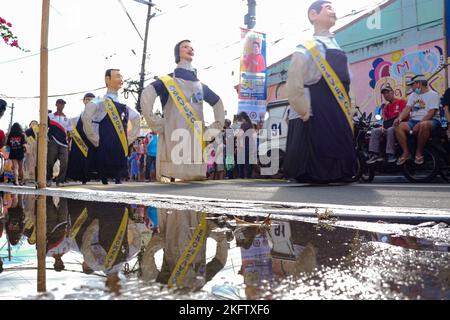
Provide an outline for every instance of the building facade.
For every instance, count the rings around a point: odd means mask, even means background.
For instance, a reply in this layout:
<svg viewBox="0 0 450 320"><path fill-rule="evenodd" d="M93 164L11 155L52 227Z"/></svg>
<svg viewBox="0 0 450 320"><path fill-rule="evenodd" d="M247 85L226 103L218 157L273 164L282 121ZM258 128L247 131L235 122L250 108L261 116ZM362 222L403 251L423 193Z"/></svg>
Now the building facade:
<svg viewBox="0 0 450 320"><path fill-rule="evenodd" d="M352 79L352 85L356 98L356 103L363 111L372 112L383 103L380 88L383 83L390 83L395 90L396 97L405 98L407 94L405 83L416 74L423 74L430 78L430 87L442 95L447 87L445 75L445 70L438 72L445 61L444 38L444 0L387 0L374 10L368 11L343 27L335 31L337 40L340 45L348 54ZM268 102L286 99L285 83L291 56L289 56L269 67L268 72Z"/></svg>

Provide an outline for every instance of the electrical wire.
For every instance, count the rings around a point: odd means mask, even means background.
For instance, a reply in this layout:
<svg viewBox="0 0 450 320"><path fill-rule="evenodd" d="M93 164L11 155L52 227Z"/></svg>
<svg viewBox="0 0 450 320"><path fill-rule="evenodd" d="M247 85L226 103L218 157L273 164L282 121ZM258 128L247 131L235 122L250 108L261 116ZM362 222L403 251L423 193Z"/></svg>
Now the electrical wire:
<svg viewBox="0 0 450 320"><path fill-rule="evenodd" d="M55 98L60 97L71 96L81 94L88 92L93 92L106 89L108 87L104 86L99 88L87 90L83 90L81 91L68 93L51 95L47 96L50 98ZM30 99L38 99L41 97L39 96L21 96L23 97L17 96L10 96L0 93L0 97L8 99L19 99L23 100ZM144 78L144 82L153 79L153 77L145 79ZM124 83L130 82L131 78L124 80Z"/></svg>
<svg viewBox="0 0 450 320"><path fill-rule="evenodd" d="M127 10L122 1L123 0L118 0L118 1L120 4L125 13L129 19L131 23L135 29L139 36L142 41L144 41L144 40L142 36L136 26L133 20L129 14Z"/></svg>
<svg viewBox="0 0 450 320"><path fill-rule="evenodd" d="M71 46L76 44L93 38L97 36L98 35L94 35L92 36L88 36L82 39L72 42L47 50L50 52L50 51L54 51L59 49ZM9 60L3 61L0 62L0 64L4 64L8 63L25 59L35 56L40 55L40 52L32 54L26 56Z"/></svg>

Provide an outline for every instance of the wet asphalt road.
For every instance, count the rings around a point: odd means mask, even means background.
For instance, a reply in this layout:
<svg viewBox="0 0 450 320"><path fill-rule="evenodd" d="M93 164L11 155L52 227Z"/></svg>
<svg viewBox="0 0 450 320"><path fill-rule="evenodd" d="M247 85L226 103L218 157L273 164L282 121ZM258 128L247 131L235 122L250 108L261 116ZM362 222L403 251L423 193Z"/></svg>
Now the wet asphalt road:
<svg viewBox="0 0 450 320"><path fill-rule="evenodd" d="M83 186L77 183L70 184L63 188L49 190L63 192L78 192L103 191L133 194L138 198L144 194L161 196L168 195L176 197L194 197L224 200L241 200L250 202L267 202L326 205L401 208L413 208L442 210L450 213L450 184L440 181L427 184L413 184L408 182L402 177L377 177L373 183L357 183L345 185L320 186L288 183L282 180L238 180L212 181L170 184L150 183L125 183L121 185L110 184L106 186L94 182ZM4 189L3 184L0 189ZM8 189L13 186L8 185Z"/></svg>

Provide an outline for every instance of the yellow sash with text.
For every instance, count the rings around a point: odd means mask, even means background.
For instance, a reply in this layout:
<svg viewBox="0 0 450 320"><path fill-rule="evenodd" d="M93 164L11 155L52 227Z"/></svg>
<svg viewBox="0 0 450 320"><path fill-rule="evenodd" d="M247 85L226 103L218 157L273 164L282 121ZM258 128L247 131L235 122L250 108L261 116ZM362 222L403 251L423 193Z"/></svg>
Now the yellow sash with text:
<svg viewBox="0 0 450 320"><path fill-rule="evenodd" d="M169 288L176 286L180 286L190 266L193 262L197 256L204 245L207 230L207 226L206 213L203 213L201 219L200 223L195 231L194 235L178 261L169 279L168 284Z"/></svg>
<svg viewBox="0 0 450 320"><path fill-rule="evenodd" d="M191 105L187 101L185 96L183 92L173 78L167 75L159 78L163 83L168 91L174 102L177 107L191 128L202 147L202 153L204 149L203 129L200 121L195 111Z"/></svg>
<svg viewBox="0 0 450 320"><path fill-rule="evenodd" d="M71 228L68 233L68 238L73 239L71 240L75 239L76 236L80 230L80 229L87 219L88 217L88 211L86 207Z"/></svg>
<svg viewBox="0 0 450 320"><path fill-rule="evenodd" d="M115 129L122 145L124 152L124 153L127 158L128 155L128 146L126 134L124 126L122 122L122 120L114 103L111 99L104 99L104 103L106 110Z"/></svg>
<svg viewBox="0 0 450 320"><path fill-rule="evenodd" d="M128 223L128 218L129 214L128 209L127 207L126 209L119 228L114 239L113 243L112 243L105 260L105 262L103 266L105 270L110 270L113 266L121 249L124 240L126 235L126 230Z"/></svg>
<svg viewBox="0 0 450 320"><path fill-rule="evenodd" d="M81 136L77 130L75 125L72 125L73 131L70 132L72 138L75 142L79 149L81 151L85 158L87 158L89 149L85 142L83 140Z"/></svg>
<svg viewBox="0 0 450 320"><path fill-rule="evenodd" d="M333 69L326 60L321 53L317 47L314 41L308 41L305 46L311 54L315 63L321 72L328 85L340 106L347 119L349 125L353 132L353 127L352 112L350 100L348 95L341 81Z"/></svg>

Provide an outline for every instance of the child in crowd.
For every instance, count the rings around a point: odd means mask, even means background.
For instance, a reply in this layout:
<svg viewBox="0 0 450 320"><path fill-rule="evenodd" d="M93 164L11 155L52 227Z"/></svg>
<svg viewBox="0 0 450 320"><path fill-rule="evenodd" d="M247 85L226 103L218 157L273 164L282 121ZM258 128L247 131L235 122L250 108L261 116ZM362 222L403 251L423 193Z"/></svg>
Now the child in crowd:
<svg viewBox="0 0 450 320"><path fill-rule="evenodd" d="M132 151L130 158L130 173L132 181L138 181L139 173L139 168L137 156L137 152L135 146L134 148L133 146Z"/></svg>

